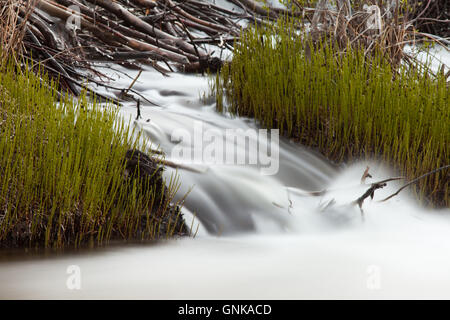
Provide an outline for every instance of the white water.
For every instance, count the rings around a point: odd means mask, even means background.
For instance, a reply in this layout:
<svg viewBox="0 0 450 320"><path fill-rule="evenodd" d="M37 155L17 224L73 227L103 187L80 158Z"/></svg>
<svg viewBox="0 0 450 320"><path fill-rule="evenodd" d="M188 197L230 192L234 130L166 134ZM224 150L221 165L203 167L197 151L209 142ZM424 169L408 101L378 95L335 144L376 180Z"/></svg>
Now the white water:
<svg viewBox="0 0 450 320"><path fill-rule="evenodd" d="M0 263L0 298L74 298L213 299L384 298L450 298L450 211L426 212L409 198L407 191L384 203L376 202L397 189L396 183L375 193L375 199L364 203L365 219L363 223L358 208L346 205L361 195L365 189L358 184L366 165L371 165L372 182L396 175L378 163L357 163L339 171L311 152L283 141L280 145L280 172L275 176L261 176L257 167L200 165L201 174L179 169L182 183L179 196L194 187L187 199L184 213L189 222L192 218L192 212L196 212L195 226L201 221L196 238L171 241L156 245L113 247L90 252L4 261ZM168 154L174 145L170 140L171 131L178 126L192 131L193 119L218 129L254 127L253 122L246 119L234 119L216 113L214 103L204 105L198 98L208 90L206 78L175 74L166 79L154 71L145 71L134 87L151 100L159 103L162 107L142 106L143 119L134 123ZM81 268L81 290L68 290L66 268L75 264ZM296 190L320 190L324 188L335 190L320 198L300 196ZM121 112L126 117L136 117L135 104L126 104ZM321 213L318 208L331 199L338 201L334 207ZM114 85L126 87L132 80L123 76ZM174 170L166 170L167 178ZM136 73L128 71L132 79Z"/></svg>

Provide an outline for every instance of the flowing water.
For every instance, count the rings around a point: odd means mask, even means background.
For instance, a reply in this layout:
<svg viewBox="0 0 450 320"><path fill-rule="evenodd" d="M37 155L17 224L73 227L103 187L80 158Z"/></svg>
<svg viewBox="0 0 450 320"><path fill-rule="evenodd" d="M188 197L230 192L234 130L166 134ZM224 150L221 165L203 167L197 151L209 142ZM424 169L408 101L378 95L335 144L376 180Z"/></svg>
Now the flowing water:
<svg viewBox="0 0 450 320"><path fill-rule="evenodd" d="M337 167L310 150L281 139L277 148L271 151L279 154L278 170L275 175L261 175L262 164L243 165L214 163L203 160L192 164L177 156L173 149L181 142L173 138L175 128L195 136L196 127L212 131L224 138L222 146L231 148L240 154L248 152L251 139L227 139L226 129L242 129L239 134L257 127L252 120L216 113L213 99L208 98L208 81L206 77L175 74L165 77L153 70L145 70L133 87L158 106L143 102L141 106L141 119L135 120L137 110L134 102L124 103L120 113L152 140L153 147L159 146L167 155L166 159L189 168L167 169L165 174L168 179L178 174L180 180L179 200L189 191L183 210L186 220L196 234L194 238L166 241L156 244L116 246L64 254L43 253L3 252L0 259L0 298L63 298L236 299L361 298L450 298L450 210L433 211L422 209L405 191L385 203L376 201L394 192L400 184L390 183L388 187L375 193L375 198L364 202L364 219L358 207L349 204L367 190L360 183L361 176L368 164L374 181L394 176L395 172L375 161L350 164L344 167ZM114 86L127 87L138 72L122 69L116 72L102 69L117 78ZM79 266L81 289L71 291L67 285L71 266ZM203 148L194 141L187 142L183 140L182 145L193 153ZM331 190L321 197L308 196L307 190ZM327 207L333 198L335 203Z"/></svg>

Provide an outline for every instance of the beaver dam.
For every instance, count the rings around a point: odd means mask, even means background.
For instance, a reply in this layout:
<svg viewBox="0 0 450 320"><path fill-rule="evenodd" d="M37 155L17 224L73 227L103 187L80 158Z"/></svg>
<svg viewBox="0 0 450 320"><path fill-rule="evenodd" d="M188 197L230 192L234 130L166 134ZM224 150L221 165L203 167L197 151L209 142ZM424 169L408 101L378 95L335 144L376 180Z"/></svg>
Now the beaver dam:
<svg viewBox="0 0 450 320"><path fill-rule="evenodd" d="M445 1L422 2L340 1L168 0L154 1L2 0L0 98L2 158L0 162L0 298L292 299L301 298L448 298L450 285L448 252L450 248L449 171L450 110L449 97L450 55ZM74 269L81 275L77 283L68 283Z"/></svg>

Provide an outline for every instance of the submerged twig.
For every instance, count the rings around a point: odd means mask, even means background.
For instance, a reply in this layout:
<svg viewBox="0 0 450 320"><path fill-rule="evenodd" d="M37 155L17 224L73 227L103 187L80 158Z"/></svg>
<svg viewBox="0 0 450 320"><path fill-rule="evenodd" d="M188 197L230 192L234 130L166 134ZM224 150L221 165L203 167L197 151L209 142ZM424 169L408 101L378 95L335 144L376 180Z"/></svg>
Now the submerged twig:
<svg viewBox="0 0 450 320"><path fill-rule="evenodd" d="M135 120L139 120L139 119L143 117L141 117L140 106L140 98L139 100L138 98L136 107L137 109L137 115Z"/></svg>

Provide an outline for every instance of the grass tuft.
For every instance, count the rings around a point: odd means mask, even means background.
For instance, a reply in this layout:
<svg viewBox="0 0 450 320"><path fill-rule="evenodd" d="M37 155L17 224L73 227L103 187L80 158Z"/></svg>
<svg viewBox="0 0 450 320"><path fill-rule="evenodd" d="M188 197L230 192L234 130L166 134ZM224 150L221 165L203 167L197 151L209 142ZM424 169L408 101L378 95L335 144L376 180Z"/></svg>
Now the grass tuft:
<svg viewBox="0 0 450 320"><path fill-rule="evenodd" d="M240 42L236 43L232 61L225 65L216 77L214 86L218 110L256 118L265 128L279 128L286 136L319 150L330 159L339 162L355 159L380 158L396 168L407 177L411 179L447 164L449 160L450 120L449 89L443 74L433 76L424 66L408 67L401 64L393 68L384 55L375 51L372 55L365 55L362 49L347 48L344 52L335 49L335 44L325 40L313 43L296 35L291 21L281 21L271 26L250 28L241 35ZM435 204L449 206L448 172L444 171L420 181L415 188L415 193L422 199L431 199Z"/></svg>
<svg viewBox="0 0 450 320"><path fill-rule="evenodd" d="M84 94L76 100L66 95L58 101L56 85L40 73L36 74L27 67L20 69L13 63L8 63L0 74L0 174L0 246L41 246L50 247L77 246L87 243L102 244L111 239L150 239L158 237L158 231L165 215L174 215L174 219L180 214L178 208L170 205L174 191L166 188L161 176L161 166L151 157L133 156L134 152L127 151L138 147L139 138L118 115L118 108L114 106L103 107L95 102L88 102ZM144 166L152 169L146 175L142 174Z"/></svg>

